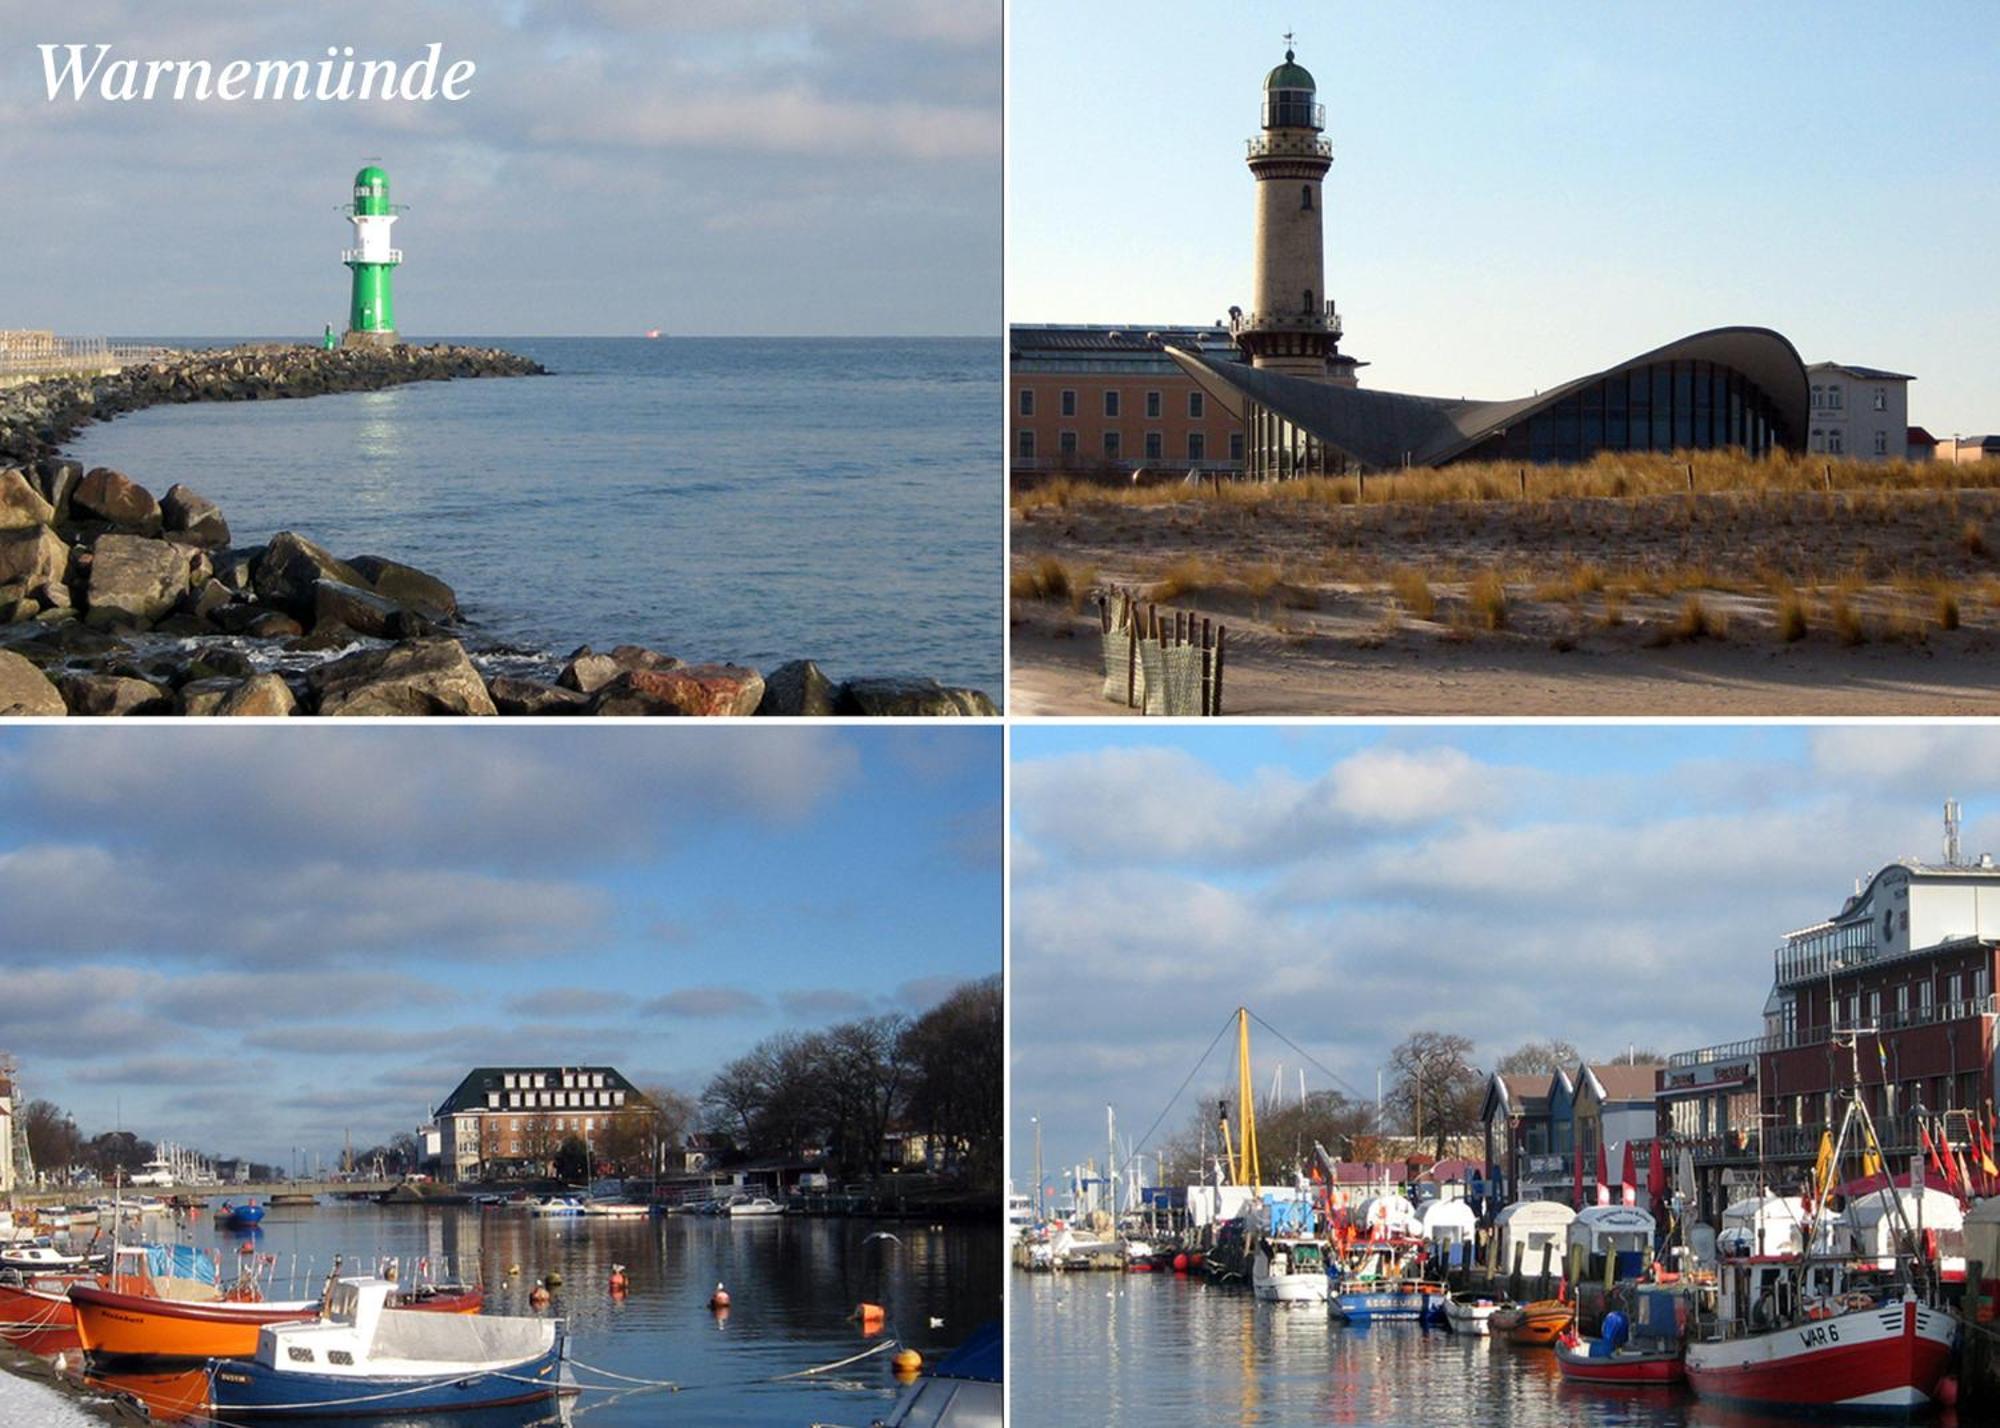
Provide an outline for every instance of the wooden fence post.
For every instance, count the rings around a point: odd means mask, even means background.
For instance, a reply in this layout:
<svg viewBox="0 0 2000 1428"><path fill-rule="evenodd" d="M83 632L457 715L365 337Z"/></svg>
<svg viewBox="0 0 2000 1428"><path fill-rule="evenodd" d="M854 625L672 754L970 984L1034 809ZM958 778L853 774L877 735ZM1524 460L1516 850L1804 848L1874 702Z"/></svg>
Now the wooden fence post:
<svg viewBox="0 0 2000 1428"><path fill-rule="evenodd" d="M1218 625L1216 629L1213 681L1213 702L1212 715L1219 716L1223 713L1226 626Z"/></svg>
<svg viewBox="0 0 2000 1428"><path fill-rule="evenodd" d="M1525 467L1519 468L1519 483L1521 499L1525 500L1527 497L1527 472Z"/></svg>
<svg viewBox="0 0 2000 1428"><path fill-rule="evenodd" d="M1211 621L1208 617L1202 617L1201 622L1202 678L1200 714L1205 717L1215 714L1214 699L1213 664L1214 654Z"/></svg>
<svg viewBox="0 0 2000 1428"><path fill-rule="evenodd" d="M1126 705L1128 709L1134 706L1136 694L1137 646L1139 635L1137 605L1128 599L1127 604L1128 616L1126 626L1128 638L1128 655Z"/></svg>

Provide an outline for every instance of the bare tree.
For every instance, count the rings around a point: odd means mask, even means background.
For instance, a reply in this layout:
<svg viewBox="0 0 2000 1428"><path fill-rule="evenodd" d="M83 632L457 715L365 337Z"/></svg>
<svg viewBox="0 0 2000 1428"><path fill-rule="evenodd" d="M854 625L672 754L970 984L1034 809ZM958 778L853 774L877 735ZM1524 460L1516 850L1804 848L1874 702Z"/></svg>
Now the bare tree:
<svg viewBox="0 0 2000 1428"><path fill-rule="evenodd" d="M1485 1074L1468 1062L1474 1045L1463 1036L1431 1030L1418 1030L1408 1036L1391 1051L1390 1066L1395 1075L1395 1098L1398 1111L1416 1143L1432 1142L1436 1156L1443 1156L1449 1136L1470 1132L1477 1125Z"/></svg>
<svg viewBox="0 0 2000 1428"><path fill-rule="evenodd" d="M1544 1040L1526 1042L1500 1059L1494 1069L1500 1074L1525 1075L1571 1070L1582 1061L1582 1055L1576 1047L1565 1040L1552 1038Z"/></svg>

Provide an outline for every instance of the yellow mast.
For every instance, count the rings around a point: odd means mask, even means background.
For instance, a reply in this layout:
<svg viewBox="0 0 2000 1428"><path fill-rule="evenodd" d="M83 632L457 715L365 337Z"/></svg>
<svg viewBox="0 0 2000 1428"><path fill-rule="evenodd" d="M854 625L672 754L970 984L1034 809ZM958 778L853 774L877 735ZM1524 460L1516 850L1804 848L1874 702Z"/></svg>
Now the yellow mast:
<svg viewBox="0 0 2000 1428"><path fill-rule="evenodd" d="M1241 1148L1237 1172L1237 1184L1255 1187L1261 1183L1254 1114L1254 1090L1251 1078L1250 1046L1247 1008L1238 1007L1239 1035L1239 1133Z"/></svg>

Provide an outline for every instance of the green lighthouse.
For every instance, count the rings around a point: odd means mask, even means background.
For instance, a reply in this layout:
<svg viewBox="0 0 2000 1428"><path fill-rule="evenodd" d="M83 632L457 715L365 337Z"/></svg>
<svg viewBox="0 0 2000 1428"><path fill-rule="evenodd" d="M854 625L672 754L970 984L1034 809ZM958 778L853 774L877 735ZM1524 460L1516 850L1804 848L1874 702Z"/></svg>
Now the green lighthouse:
<svg viewBox="0 0 2000 1428"><path fill-rule="evenodd" d="M393 271L401 261L401 251L391 246L391 226L396 220L397 208L390 204L388 177L382 168L371 163L355 175L352 204L345 209L355 228L356 246L343 252L342 261L353 272L349 326L342 345L393 346L399 341L395 329L392 283Z"/></svg>

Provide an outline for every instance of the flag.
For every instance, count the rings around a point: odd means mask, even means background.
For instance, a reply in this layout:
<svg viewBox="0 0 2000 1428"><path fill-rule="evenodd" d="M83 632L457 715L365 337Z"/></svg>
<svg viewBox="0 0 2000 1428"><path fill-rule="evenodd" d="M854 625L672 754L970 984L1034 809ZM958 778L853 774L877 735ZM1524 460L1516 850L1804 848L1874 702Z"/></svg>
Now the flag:
<svg viewBox="0 0 2000 1428"><path fill-rule="evenodd" d="M1636 1179L1635 1164L1632 1144L1629 1139L1624 1142L1620 1183L1620 1203L1626 1206L1636 1206Z"/></svg>
<svg viewBox="0 0 2000 1428"><path fill-rule="evenodd" d="M1606 1145L1601 1139L1598 1148L1596 1175L1596 1204L1605 1205L1610 1204L1609 1185L1609 1175Z"/></svg>
<svg viewBox="0 0 2000 1428"><path fill-rule="evenodd" d="M1828 1196L1828 1189L1833 1167L1834 1141L1830 1130L1824 1130L1822 1136L1806 1200L1812 1205L1823 1210Z"/></svg>
<svg viewBox="0 0 2000 1428"><path fill-rule="evenodd" d="M1651 1146L1647 1176L1647 1190L1650 1203L1656 1207L1663 1201L1667 1187L1667 1174L1665 1164L1666 1146L1656 1139Z"/></svg>
<svg viewBox="0 0 2000 1428"><path fill-rule="evenodd" d="M1948 1179L1939 1160L1938 1153L1925 1125L1919 1120L1918 1129L1920 1150L1930 1172L1941 1184L1948 1184Z"/></svg>
<svg viewBox="0 0 2000 1428"><path fill-rule="evenodd" d="M1574 1145L1574 1172L1573 1199L1575 1208L1579 1210L1584 1206L1583 1192L1584 1170L1583 1148L1579 1138Z"/></svg>

